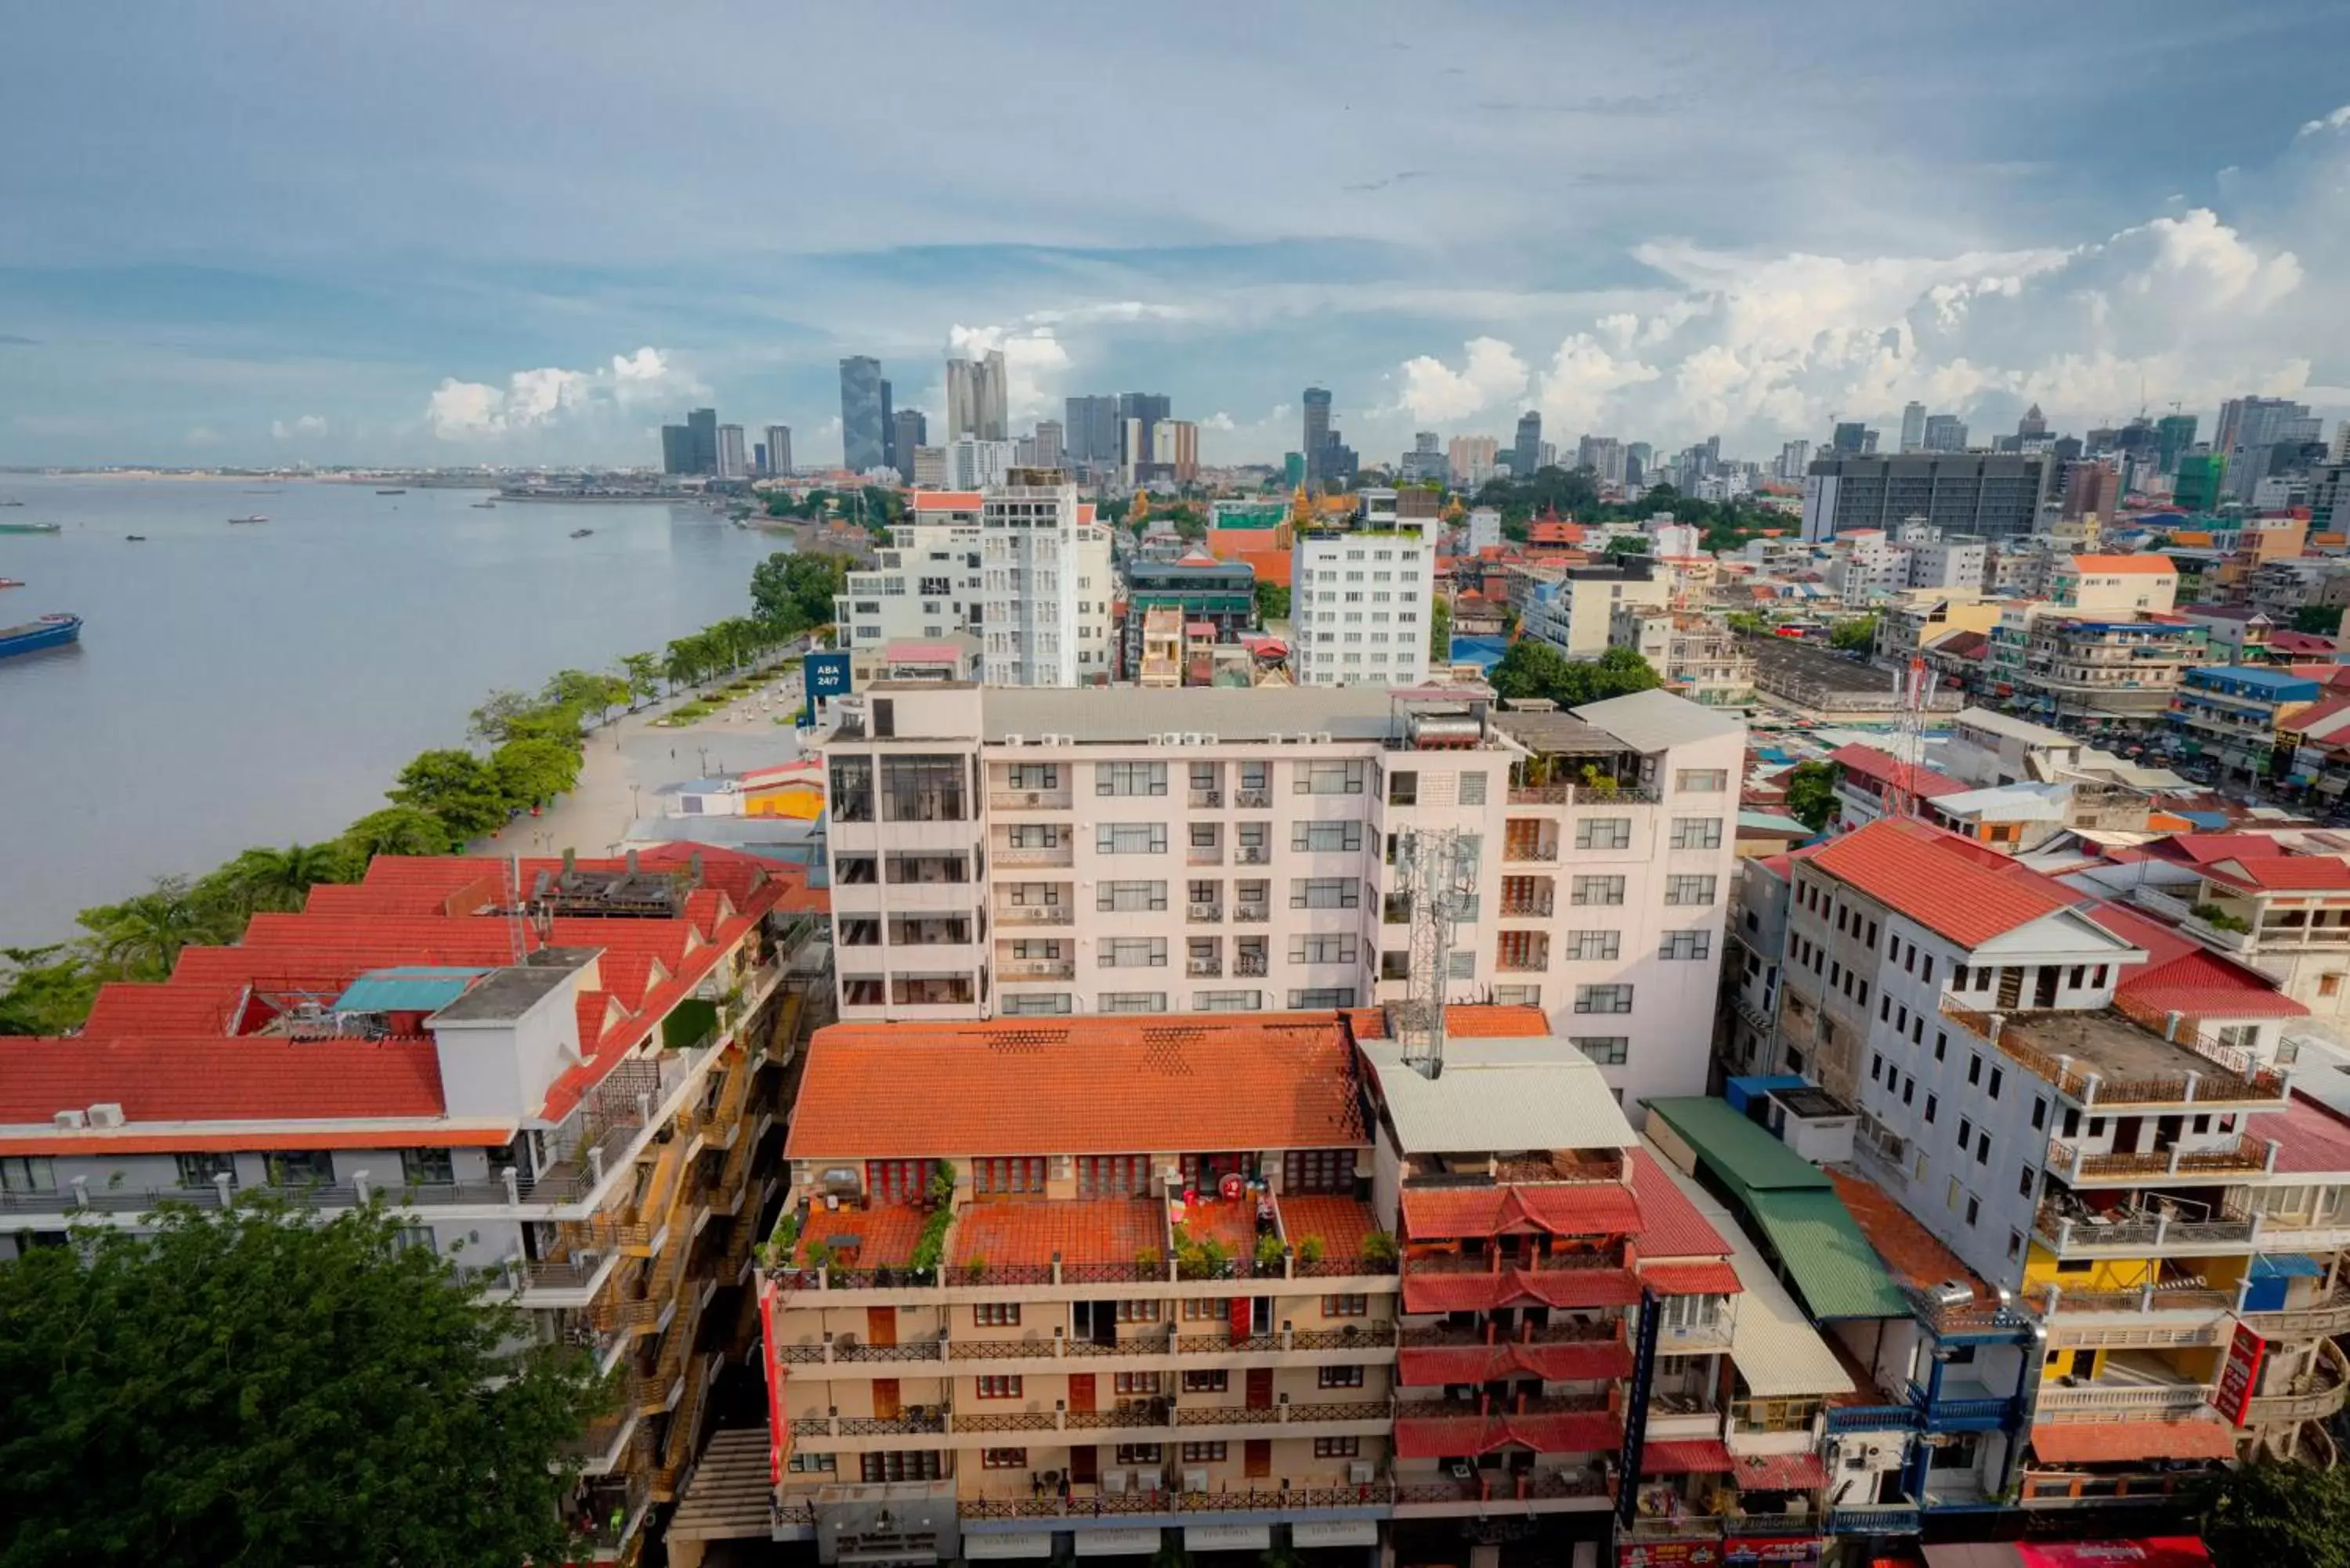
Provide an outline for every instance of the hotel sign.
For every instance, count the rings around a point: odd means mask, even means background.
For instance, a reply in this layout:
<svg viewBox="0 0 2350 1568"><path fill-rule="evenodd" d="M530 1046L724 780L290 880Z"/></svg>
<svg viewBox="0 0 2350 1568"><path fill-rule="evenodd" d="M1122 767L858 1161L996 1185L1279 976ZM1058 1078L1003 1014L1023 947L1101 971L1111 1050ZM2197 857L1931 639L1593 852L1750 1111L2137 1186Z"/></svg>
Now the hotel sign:
<svg viewBox="0 0 2350 1568"><path fill-rule="evenodd" d="M2266 1348L2266 1340L2241 1323L2235 1330L2210 1402L2233 1427L2242 1425L2257 1384Z"/></svg>

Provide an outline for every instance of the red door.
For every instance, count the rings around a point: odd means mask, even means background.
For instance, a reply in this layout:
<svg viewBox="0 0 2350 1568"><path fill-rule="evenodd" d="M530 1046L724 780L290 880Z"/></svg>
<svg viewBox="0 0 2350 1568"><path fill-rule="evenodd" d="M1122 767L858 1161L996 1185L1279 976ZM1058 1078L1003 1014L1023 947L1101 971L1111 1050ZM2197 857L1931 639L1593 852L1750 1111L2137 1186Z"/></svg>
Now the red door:
<svg viewBox="0 0 2350 1568"><path fill-rule="evenodd" d="M1270 1439L1249 1439L1244 1443L1243 1471L1245 1478L1255 1479L1270 1478L1272 1470L1272 1445Z"/></svg>
<svg viewBox="0 0 2350 1568"><path fill-rule="evenodd" d="M891 1420L902 1415L899 1380L894 1379L874 1379L871 1397L874 1417Z"/></svg>
<svg viewBox="0 0 2350 1568"><path fill-rule="evenodd" d="M1097 1459L1097 1448L1091 1446L1082 1446L1070 1449L1069 1480L1072 1484L1096 1484L1098 1479Z"/></svg>
<svg viewBox="0 0 2350 1568"><path fill-rule="evenodd" d="M1251 1331L1252 1298L1244 1296L1235 1296L1230 1299L1228 1305L1228 1318L1232 1335L1236 1338L1247 1337Z"/></svg>
<svg viewBox="0 0 2350 1568"><path fill-rule="evenodd" d="M893 1346L897 1345L897 1313L895 1307L867 1308L867 1335L868 1344L877 1346Z"/></svg>
<svg viewBox="0 0 2350 1568"><path fill-rule="evenodd" d="M1251 1409L1271 1409L1274 1406L1273 1369L1269 1368L1252 1368L1246 1372L1246 1407Z"/></svg>
<svg viewBox="0 0 2350 1568"><path fill-rule="evenodd" d="M1074 1374L1069 1376L1067 1401L1069 1410L1075 1412L1093 1412L1096 1408L1096 1374Z"/></svg>

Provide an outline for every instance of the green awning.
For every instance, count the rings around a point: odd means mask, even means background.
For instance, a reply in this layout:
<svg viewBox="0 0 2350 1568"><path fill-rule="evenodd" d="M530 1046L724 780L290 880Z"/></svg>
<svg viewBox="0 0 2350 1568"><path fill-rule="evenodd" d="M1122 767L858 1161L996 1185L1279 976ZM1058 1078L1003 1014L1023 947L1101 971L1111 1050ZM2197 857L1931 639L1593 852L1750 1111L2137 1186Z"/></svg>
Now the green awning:
<svg viewBox="0 0 2350 1568"><path fill-rule="evenodd" d="M1747 1207L1789 1280L1814 1321L1845 1318L1904 1318L1914 1310L1832 1188L1826 1190L1786 1189L1750 1193Z"/></svg>
<svg viewBox="0 0 2350 1568"><path fill-rule="evenodd" d="M372 1013L400 1012L432 1012L461 996L486 969L471 967L400 966L371 971L359 976L335 1002L331 1010L338 1012Z"/></svg>
<svg viewBox="0 0 2350 1568"><path fill-rule="evenodd" d="M1659 1098L1647 1103L1651 1116L1659 1118L1690 1147L1702 1166L1742 1199L1753 1193L1783 1189L1833 1189L1829 1176L1722 1099L1705 1096Z"/></svg>

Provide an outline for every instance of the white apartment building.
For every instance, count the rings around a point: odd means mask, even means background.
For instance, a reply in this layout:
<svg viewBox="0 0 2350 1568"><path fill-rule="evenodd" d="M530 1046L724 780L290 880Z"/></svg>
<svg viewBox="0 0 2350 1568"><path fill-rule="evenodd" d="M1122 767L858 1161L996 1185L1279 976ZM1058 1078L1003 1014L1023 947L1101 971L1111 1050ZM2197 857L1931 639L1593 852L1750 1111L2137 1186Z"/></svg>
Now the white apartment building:
<svg viewBox="0 0 2350 1568"><path fill-rule="evenodd" d="M878 552L875 568L850 571L834 606L839 648L855 652L870 652L896 641L939 639L979 630L982 605L981 493L926 490L912 495L911 522L892 526L889 545Z"/></svg>
<svg viewBox="0 0 2350 1568"><path fill-rule="evenodd" d="M946 448L946 482L958 490L986 489L1004 483L1015 462L1018 448L1014 441L984 440L963 435L953 440Z"/></svg>
<svg viewBox="0 0 2350 1568"><path fill-rule="evenodd" d="M1300 528L1293 542L1292 663L1299 685L1330 687L1359 683L1395 687L1419 685L1428 678L1436 542L1426 520L1400 517L1393 490L1367 489L1359 493L1360 509L1351 523Z"/></svg>
<svg viewBox="0 0 2350 1568"><path fill-rule="evenodd" d="M1406 830L1457 832L1474 885L1445 963L1448 999L1537 1006L1630 1097L1700 1092L1732 864L1742 722L1656 691L1562 711L1496 711L1483 696L1357 687L1028 691L888 683L833 704L835 728L816 742L829 770L831 881L842 1016L851 1021L1337 1008L1406 998L1413 939L1409 861L1393 854Z"/></svg>
<svg viewBox="0 0 2350 1568"><path fill-rule="evenodd" d="M983 667L987 685L1058 687L1107 683L1116 665L1112 614L1115 588L1109 534L1057 470L1014 471L1012 483L985 493L981 519Z"/></svg>
<svg viewBox="0 0 2350 1568"><path fill-rule="evenodd" d="M1608 649L1617 609L1669 607L1673 587L1669 577L1657 572L1650 559L1637 557L1620 558L1611 565L1568 567L1557 581L1535 585L1523 610L1522 631L1554 645L1572 659L1596 659Z"/></svg>

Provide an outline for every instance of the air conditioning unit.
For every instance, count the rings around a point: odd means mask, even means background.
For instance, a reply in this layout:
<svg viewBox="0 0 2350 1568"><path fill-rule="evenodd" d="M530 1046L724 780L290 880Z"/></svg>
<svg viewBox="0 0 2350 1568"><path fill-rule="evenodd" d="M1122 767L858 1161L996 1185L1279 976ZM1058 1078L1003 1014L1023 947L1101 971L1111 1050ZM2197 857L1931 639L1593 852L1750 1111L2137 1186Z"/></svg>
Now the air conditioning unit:
<svg viewBox="0 0 2350 1568"><path fill-rule="evenodd" d="M96 1103L88 1107L88 1120L91 1127L102 1128L119 1128L126 1125L127 1118L123 1106L119 1103Z"/></svg>
<svg viewBox="0 0 2350 1568"><path fill-rule="evenodd" d="M1357 1460L1349 1463L1347 1472L1349 1485L1367 1485L1373 1480L1375 1467L1371 1461Z"/></svg>
<svg viewBox="0 0 2350 1568"><path fill-rule="evenodd" d="M1200 746L1203 741L1203 736L1199 732L1185 732L1182 738L1182 743L1191 746Z"/></svg>
<svg viewBox="0 0 2350 1568"><path fill-rule="evenodd" d="M1016 733L1004 735L1002 743L1008 746L1019 746L1024 743L1024 736Z"/></svg>
<svg viewBox="0 0 2350 1568"><path fill-rule="evenodd" d="M1128 1471L1118 1469L1112 1469L1102 1471L1100 1483L1102 1495L1114 1497L1125 1495L1128 1490Z"/></svg>
<svg viewBox="0 0 2350 1568"><path fill-rule="evenodd" d="M88 1127L88 1117L85 1111L78 1109L59 1111L53 1116L53 1127L60 1130L79 1130Z"/></svg>
<svg viewBox="0 0 2350 1568"><path fill-rule="evenodd" d="M1203 1469L1187 1469L1182 1472L1183 1490L1189 1492L1204 1493L1209 1490L1208 1472Z"/></svg>

